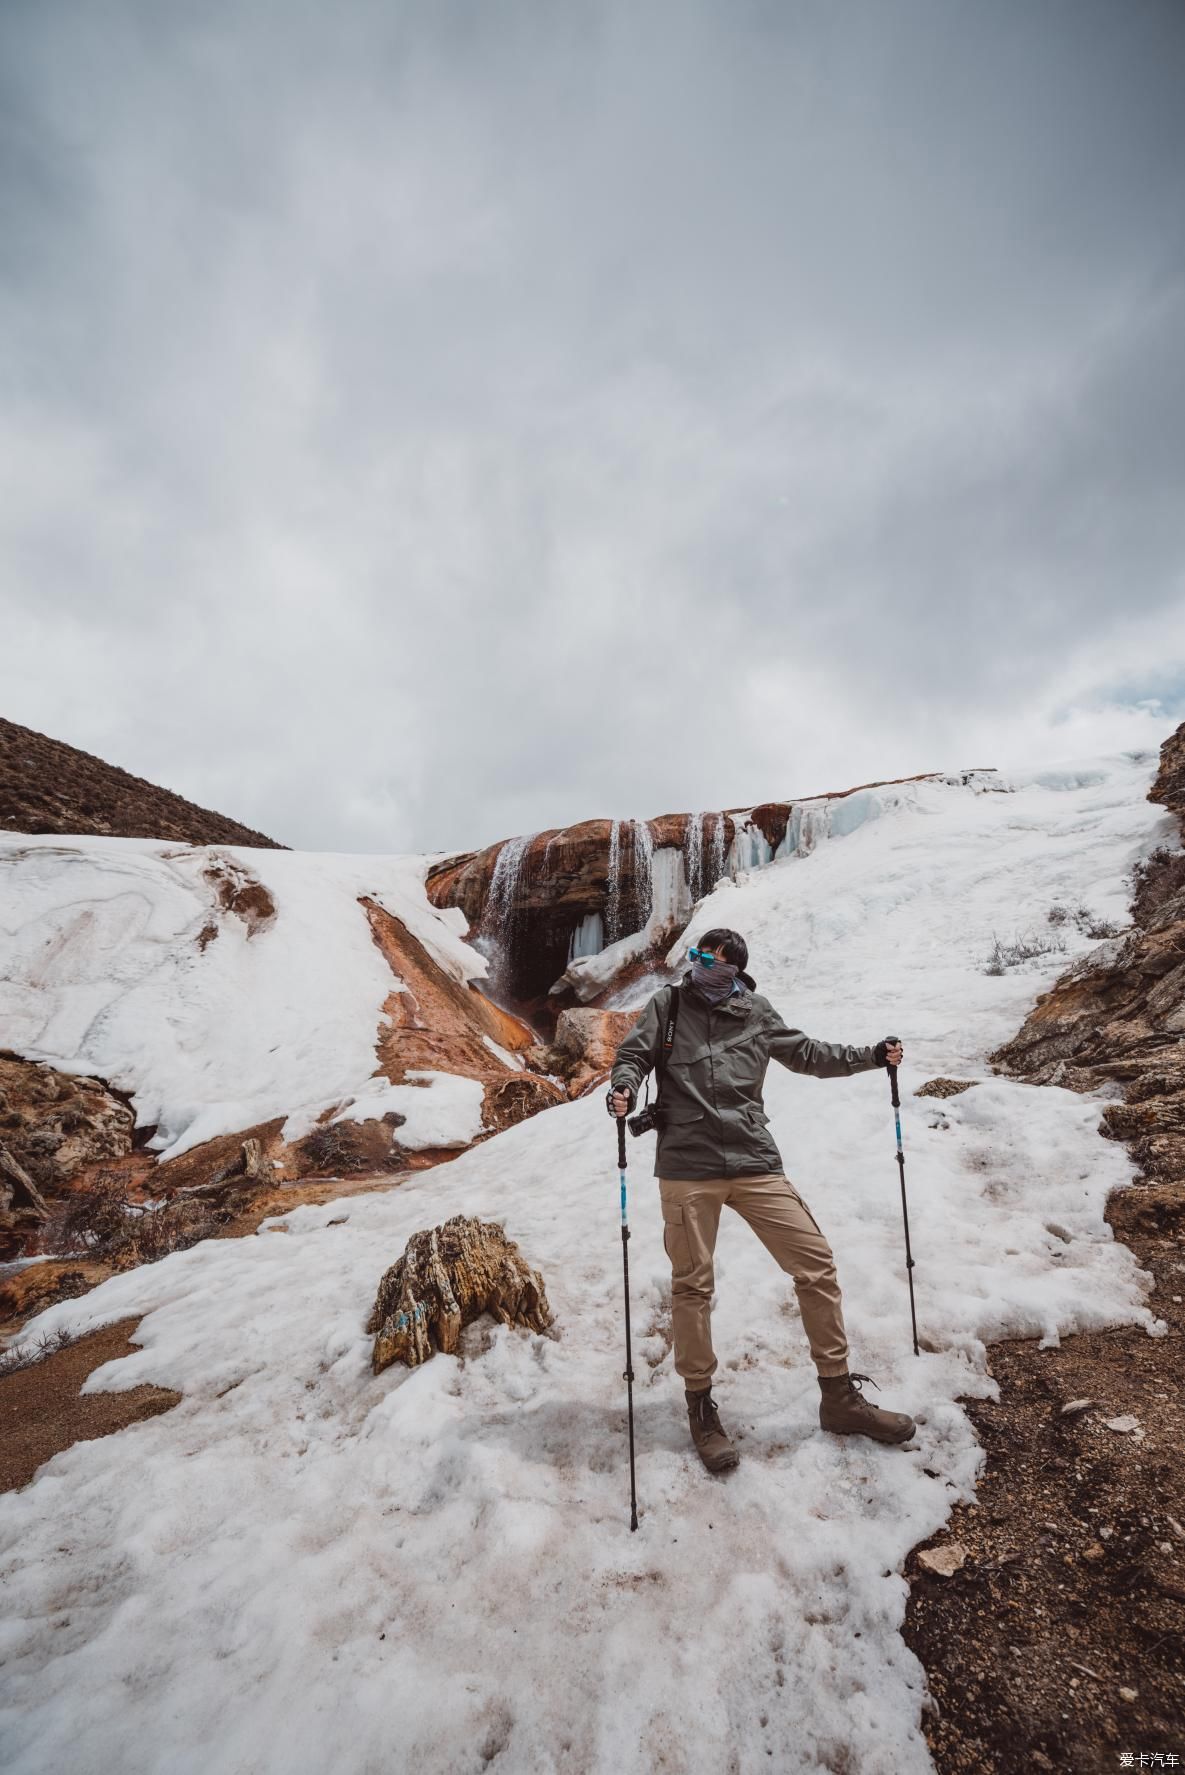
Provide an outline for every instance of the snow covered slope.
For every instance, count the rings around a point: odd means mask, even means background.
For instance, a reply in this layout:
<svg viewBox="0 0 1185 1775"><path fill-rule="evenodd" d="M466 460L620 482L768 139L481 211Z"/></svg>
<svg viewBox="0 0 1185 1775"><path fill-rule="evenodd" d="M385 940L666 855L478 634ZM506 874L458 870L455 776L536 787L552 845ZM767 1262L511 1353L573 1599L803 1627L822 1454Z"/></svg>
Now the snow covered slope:
<svg viewBox="0 0 1185 1775"><path fill-rule="evenodd" d="M619 1223L613 1128L595 1097L552 1109L390 1192L299 1210L250 1239L202 1244L43 1313L29 1333L143 1313L139 1353L94 1374L90 1390L152 1382L184 1390L175 1411L57 1456L24 1491L0 1499L0 1566L7 1603L0 1631L0 1740L12 1775L121 1770L128 1775L373 1775L391 1770L591 1772L821 1770L900 1775L930 1767L918 1720L925 1675L900 1638L906 1552L973 1490L979 1451L956 1394L989 1394L984 1339L1134 1321L1157 1333L1134 1259L1102 1220L1106 1193L1131 1175L1124 1149L1098 1137L1099 1101L990 1078L984 1059L1085 940L998 977L982 971L993 937L1044 927L1051 901L1122 919L1124 872L1164 834L1165 818L1143 800L1155 761L1108 757L1065 781L1019 781L1010 795L933 785L847 835L718 889L695 923L728 922L749 935L753 972L790 1022L821 1036L860 1042L898 1032L922 1358L911 1355L891 1112L883 1074L823 1082L771 1071L767 1101L788 1168L835 1246L855 1364L920 1421L916 1445L899 1449L825 1437L792 1287L740 1222L725 1215L718 1250L717 1399L744 1452L736 1474L712 1481L692 1453L669 1349L669 1282L648 1141L631 1142L631 1210L640 1530L628 1530ZM545 1278L558 1321L552 1338L498 1329L463 1356L372 1377L364 1323L380 1275L414 1230L461 1211L501 1220ZM911 1088L938 1072L982 1081L944 1102L913 1097Z"/></svg>
<svg viewBox="0 0 1185 1775"><path fill-rule="evenodd" d="M133 1095L139 1125L158 1127L151 1146L167 1159L201 1142L287 1113L293 1118L286 1137L298 1138L327 1104L364 1093L376 1069L375 1044L387 995L398 988L358 901L365 894L398 917L448 975L462 983L486 975L488 963L462 940L464 917L432 906L422 889L429 858L346 856L220 847L185 847L134 839L16 837L0 834L0 1045L76 1074L95 1073ZM439 1072L424 1085L388 1086L372 1114L396 1107L409 1118L399 1137L405 1146L463 1144L481 1129L482 1090L473 1080Z"/></svg>

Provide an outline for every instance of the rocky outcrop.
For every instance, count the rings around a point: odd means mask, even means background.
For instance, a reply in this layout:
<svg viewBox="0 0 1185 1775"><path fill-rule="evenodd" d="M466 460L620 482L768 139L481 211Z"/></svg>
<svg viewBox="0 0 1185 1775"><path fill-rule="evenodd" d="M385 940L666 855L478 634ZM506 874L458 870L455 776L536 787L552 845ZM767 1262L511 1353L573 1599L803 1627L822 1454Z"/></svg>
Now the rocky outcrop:
<svg viewBox="0 0 1185 1775"><path fill-rule="evenodd" d="M134 1113L127 1103L99 1079L64 1074L45 1064L28 1061L11 1054L0 1054L0 1141L43 1191L53 1193L93 1163L122 1158L133 1149Z"/></svg>
<svg viewBox="0 0 1185 1775"><path fill-rule="evenodd" d="M73 747L0 718L0 828L30 834L88 834L156 839L196 844L224 844L284 849L266 836Z"/></svg>
<svg viewBox="0 0 1185 1775"><path fill-rule="evenodd" d="M272 1163L266 1156L264 1146L258 1138L252 1137L242 1142L237 1156L227 1165L217 1170L209 1182L189 1192L196 1197L212 1197L220 1200L230 1195L264 1186L270 1187L276 1181Z"/></svg>
<svg viewBox="0 0 1185 1775"><path fill-rule="evenodd" d="M1185 825L1185 722L1162 745L1157 780L1149 791L1148 800L1162 804Z"/></svg>
<svg viewBox="0 0 1185 1775"><path fill-rule="evenodd" d="M564 1081L569 1098L582 1095L599 1079L605 1078L613 1063L617 1047L636 1019L635 1011L618 1012L580 1007L566 1009L560 1014L552 1043L531 1049L529 1061L538 1070L558 1077Z"/></svg>
<svg viewBox="0 0 1185 1775"><path fill-rule="evenodd" d="M48 1217L47 1205L26 1171L12 1156L4 1145L0 1142L0 1251L8 1239L21 1236L43 1224Z"/></svg>
<svg viewBox="0 0 1185 1775"><path fill-rule="evenodd" d="M429 1359L436 1351L457 1352L463 1327L486 1313L502 1324L523 1326L539 1333L553 1322L542 1277L527 1265L515 1243L507 1239L503 1226L457 1215L440 1226L415 1233L399 1260L383 1276L366 1328L375 1338L371 1364L376 1374L397 1360L413 1367Z"/></svg>
<svg viewBox="0 0 1185 1775"><path fill-rule="evenodd" d="M616 1012L573 1007L560 1014L552 1047L558 1054L595 1071L603 1071L612 1066L617 1047L638 1017L634 1011Z"/></svg>
<svg viewBox="0 0 1185 1775"><path fill-rule="evenodd" d="M483 1121L491 1132L504 1128L563 1098L560 1088L525 1068L525 1054L538 1040L533 1029L472 986L461 984L441 968L399 919L371 900L363 901L374 938L400 983L383 1005L387 1022L378 1040L378 1069L393 1083L403 1082L411 1071L426 1069L457 1073L481 1080L485 1086Z"/></svg>
<svg viewBox="0 0 1185 1775"><path fill-rule="evenodd" d="M1039 1001L1016 1037L990 1057L997 1067L1015 1076L1085 1091L1113 1083L1123 1086L1124 1101L1104 1111L1103 1132L1128 1141L1146 1177L1185 1183L1185 858L1179 849L1162 845L1136 872L1132 931L1101 943L1095 951L1074 965ZM1148 796L1174 814L1185 834L1185 723L1163 744L1159 776Z"/></svg>
<svg viewBox="0 0 1185 1775"><path fill-rule="evenodd" d="M204 878L215 892L219 908L239 919L244 926L248 937L254 937L273 923L276 916L275 904L267 887L233 858L225 856L214 856L203 871ZM219 926L211 921L198 936L199 946L204 950L218 934Z"/></svg>

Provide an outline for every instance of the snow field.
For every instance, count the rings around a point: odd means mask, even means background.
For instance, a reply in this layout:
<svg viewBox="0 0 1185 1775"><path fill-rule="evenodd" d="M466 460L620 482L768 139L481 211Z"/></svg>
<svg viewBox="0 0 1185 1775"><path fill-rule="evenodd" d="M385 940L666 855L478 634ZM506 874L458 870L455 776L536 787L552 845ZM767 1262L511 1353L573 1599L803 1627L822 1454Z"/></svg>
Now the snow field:
<svg viewBox="0 0 1185 1775"><path fill-rule="evenodd" d="M422 890L429 858L341 856L223 847L189 847L126 839L63 840L0 835L0 1022L6 1046L75 1074L93 1072L133 1095L138 1125L158 1128L149 1145L168 1159L204 1141L291 1112L288 1138L299 1138L325 1107L381 1089L386 1081L372 1078L384 1000L399 985L376 945L358 897L366 893L400 919L456 980L483 977L488 964L458 936L466 921L455 909L437 913ZM396 1107L410 1118L399 1139L407 1146L457 1145L474 1136L471 1081L437 1073L370 1113ZM251 932L243 919L222 909L206 872L214 864L266 885L277 907L275 920ZM218 935L201 947L198 935L212 925Z"/></svg>
<svg viewBox="0 0 1185 1775"><path fill-rule="evenodd" d="M249 1239L198 1245L47 1311L28 1334L143 1314L137 1354L97 1371L88 1390L155 1382L185 1393L175 1411L55 1457L30 1487L0 1500L0 1566L8 1606L0 1630L0 1746L12 1775L149 1775L378 1775L378 1771L651 1771L849 1770L885 1775L931 1767L918 1721L925 1674L900 1639L906 1552L972 1493L981 1455L957 1395L992 1396L983 1340L1134 1321L1157 1333L1134 1259L1101 1218L1107 1191L1131 1176L1124 1149L1097 1136L1101 1100L990 1078L985 1058L1086 940L1003 978L981 973L993 930L1041 921L1052 898L1123 916L1122 874L1163 834L1163 817L1143 801L1149 765L1108 758L1077 788L1023 782L1008 796L936 785L838 840L717 889L688 934L725 922L747 933L754 976L792 1024L833 1040L903 1036L902 1111L922 1357L912 1356L892 1115L883 1073L823 1082L770 1069L766 1100L788 1169L836 1250L855 1368L876 1376L884 1402L919 1418L917 1441L904 1449L825 1437L792 1286L737 1217L723 1216L717 1258L716 1397L744 1455L735 1474L712 1481L692 1451L669 1346L669 1279L649 1140L630 1141L630 1247L640 1530L630 1532L615 1132L598 1097L559 1106L388 1192L297 1210ZM552 1336L471 1326L463 1355L372 1377L364 1325L380 1275L414 1231L459 1211L501 1220L545 1278L556 1321ZM982 1081L951 1100L916 1099L914 1086L940 1072Z"/></svg>

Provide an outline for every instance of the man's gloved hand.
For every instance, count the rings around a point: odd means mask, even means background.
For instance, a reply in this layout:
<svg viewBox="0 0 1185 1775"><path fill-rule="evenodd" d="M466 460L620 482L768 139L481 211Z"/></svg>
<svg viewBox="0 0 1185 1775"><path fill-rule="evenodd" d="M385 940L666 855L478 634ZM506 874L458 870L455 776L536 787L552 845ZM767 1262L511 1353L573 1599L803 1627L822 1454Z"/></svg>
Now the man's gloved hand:
<svg viewBox="0 0 1185 1775"><path fill-rule="evenodd" d="M618 1118L626 1114L633 1107L634 1099L634 1093L630 1087L620 1087L615 1089L611 1086L607 1094L606 1100L608 1112L613 1118Z"/></svg>
<svg viewBox="0 0 1185 1775"><path fill-rule="evenodd" d="M895 1036L889 1036L878 1042L874 1049L874 1056L877 1066L898 1066L901 1062L903 1051L900 1040Z"/></svg>

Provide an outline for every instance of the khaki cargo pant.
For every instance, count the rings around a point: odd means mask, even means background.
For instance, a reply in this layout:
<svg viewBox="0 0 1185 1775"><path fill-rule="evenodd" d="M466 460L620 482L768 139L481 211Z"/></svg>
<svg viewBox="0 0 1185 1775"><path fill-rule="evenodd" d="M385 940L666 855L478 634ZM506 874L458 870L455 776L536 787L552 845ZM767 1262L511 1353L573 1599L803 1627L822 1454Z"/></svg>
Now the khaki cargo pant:
<svg viewBox="0 0 1185 1775"><path fill-rule="evenodd" d="M711 1342L710 1313L714 1282L713 1258L722 1206L727 1204L745 1219L783 1270L792 1276L812 1357L819 1375L832 1376L847 1372L848 1352L839 1287L831 1249L797 1191L781 1172L736 1178L696 1180L659 1179L666 1251L672 1265L672 1314L675 1369L689 1389L707 1388L718 1365Z"/></svg>

